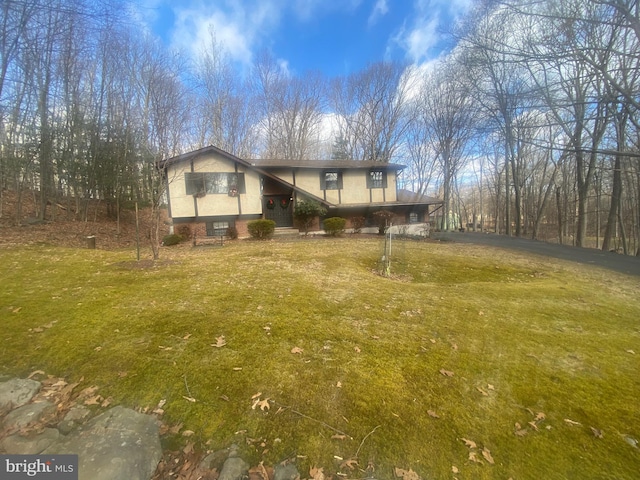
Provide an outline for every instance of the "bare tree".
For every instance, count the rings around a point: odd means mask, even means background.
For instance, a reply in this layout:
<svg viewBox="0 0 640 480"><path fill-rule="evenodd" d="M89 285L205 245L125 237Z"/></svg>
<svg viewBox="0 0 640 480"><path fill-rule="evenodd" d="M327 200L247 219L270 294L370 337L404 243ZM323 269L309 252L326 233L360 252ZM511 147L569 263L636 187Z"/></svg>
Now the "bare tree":
<svg viewBox="0 0 640 480"><path fill-rule="evenodd" d="M455 179L467 160L471 140L476 133L474 121L475 117L474 110L467 84L461 80L463 77L458 69L459 64L450 64L442 63L426 77L422 91L419 114L426 129L428 142L439 165L439 169L442 174L443 204L443 213L441 225L441 230L448 230L456 226L450 224L450 217L449 213L452 208L452 199Z"/></svg>
<svg viewBox="0 0 640 480"><path fill-rule="evenodd" d="M343 144L343 151L352 159L389 162L401 144L409 124L411 110L408 106L409 95L416 79L401 63L380 62L372 64L362 71L333 80L330 103L339 120L339 138Z"/></svg>

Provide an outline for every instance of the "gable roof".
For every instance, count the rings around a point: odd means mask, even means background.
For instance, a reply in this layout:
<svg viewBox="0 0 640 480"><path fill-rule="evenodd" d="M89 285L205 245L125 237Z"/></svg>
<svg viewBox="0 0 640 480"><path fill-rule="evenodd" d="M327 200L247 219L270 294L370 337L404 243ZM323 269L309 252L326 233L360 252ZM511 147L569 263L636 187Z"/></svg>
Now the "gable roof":
<svg viewBox="0 0 640 480"><path fill-rule="evenodd" d="M247 168L255 171L262 175L303 195L322 204L329 206L331 204L324 199L314 195L258 167L243 159L212 145L197 150L173 157L159 162L159 168L164 169L171 165L194 160L198 157L213 153L220 155Z"/></svg>
<svg viewBox="0 0 640 480"><path fill-rule="evenodd" d="M411 204L413 203L418 204L430 204L428 205L444 203L442 200L432 197L414 192L404 189L399 189L397 195L398 202L402 203Z"/></svg>

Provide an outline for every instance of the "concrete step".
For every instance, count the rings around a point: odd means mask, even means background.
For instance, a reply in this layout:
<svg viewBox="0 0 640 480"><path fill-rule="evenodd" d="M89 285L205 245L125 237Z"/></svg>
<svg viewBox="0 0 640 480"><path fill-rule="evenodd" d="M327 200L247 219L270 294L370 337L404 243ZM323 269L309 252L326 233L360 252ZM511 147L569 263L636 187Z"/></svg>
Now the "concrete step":
<svg viewBox="0 0 640 480"><path fill-rule="evenodd" d="M291 237L299 237L301 232L297 229L289 227L276 227L274 231L274 237L282 238Z"/></svg>

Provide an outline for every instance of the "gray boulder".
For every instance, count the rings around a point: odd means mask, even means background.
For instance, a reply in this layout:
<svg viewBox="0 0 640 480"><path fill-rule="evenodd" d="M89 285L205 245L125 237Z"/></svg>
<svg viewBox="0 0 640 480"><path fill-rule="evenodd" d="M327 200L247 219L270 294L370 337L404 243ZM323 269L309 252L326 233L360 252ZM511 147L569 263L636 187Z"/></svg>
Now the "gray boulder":
<svg viewBox="0 0 640 480"><path fill-rule="evenodd" d="M14 410L7 414L2 423L2 425L5 429L12 430L19 430L34 422L38 422L45 416L56 412L56 406L50 402L45 401L43 402L26 404Z"/></svg>
<svg viewBox="0 0 640 480"><path fill-rule="evenodd" d="M47 448L43 453L48 454L79 454L79 480L150 480L162 455L162 451L158 434L158 424L154 418L123 407L117 406L97 416L65 437L62 437Z"/></svg>
<svg viewBox="0 0 640 480"><path fill-rule="evenodd" d="M0 410L7 408L15 408L24 405L30 401L41 388L41 383L30 379L13 379L0 383Z"/></svg>
<svg viewBox="0 0 640 480"><path fill-rule="evenodd" d="M5 438L0 446L5 453L10 454L21 454L25 455L40 454L60 437L59 431L54 428L46 428L40 433L32 433L27 436L22 436L17 434L11 435Z"/></svg>

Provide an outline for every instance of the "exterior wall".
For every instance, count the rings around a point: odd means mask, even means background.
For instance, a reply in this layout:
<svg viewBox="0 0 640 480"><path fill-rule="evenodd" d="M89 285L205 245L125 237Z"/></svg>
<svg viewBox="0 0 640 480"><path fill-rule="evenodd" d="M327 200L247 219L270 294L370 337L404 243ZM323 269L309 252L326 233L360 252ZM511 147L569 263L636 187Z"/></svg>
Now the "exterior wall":
<svg viewBox="0 0 640 480"><path fill-rule="evenodd" d="M378 188L369 189L366 184L369 173L368 169L348 170L342 172L343 189L339 190L321 190L321 176L325 170L315 169L297 169L295 176L295 185L300 188L320 198L325 198L329 202L335 204L360 204L390 202L397 202L396 179L395 172L391 171L387 172L387 185L386 189ZM286 181L293 184L293 174L289 171L277 170L271 172Z"/></svg>
<svg viewBox="0 0 640 480"><path fill-rule="evenodd" d="M202 197L195 198L191 195L186 195L185 173L192 171L189 161L167 167L167 172L169 187L169 193L171 201L171 218L184 218L208 216L217 216L245 214L262 214L262 207L260 193L260 179L258 174L252 170L246 170L243 166L238 166L238 173L244 173L246 193L241 193L236 197L232 197L226 194L207 194ZM220 172L235 173L235 164L231 161L213 154L195 159L193 165L193 172Z"/></svg>

